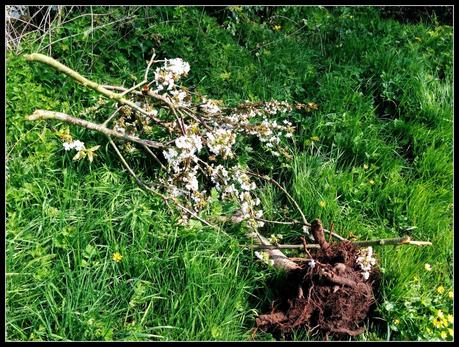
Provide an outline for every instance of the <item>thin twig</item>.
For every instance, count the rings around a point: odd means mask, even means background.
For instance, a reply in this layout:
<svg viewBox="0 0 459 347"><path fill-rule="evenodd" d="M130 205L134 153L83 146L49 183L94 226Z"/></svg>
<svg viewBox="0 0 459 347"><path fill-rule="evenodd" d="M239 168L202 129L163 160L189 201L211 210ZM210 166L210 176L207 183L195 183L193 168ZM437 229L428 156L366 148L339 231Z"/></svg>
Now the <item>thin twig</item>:
<svg viewBox="0 0 459 347"><path fill-rule="evenodd" d="M247 171L248 174L268 181L272 183L282 190L292 202L295 206L296 208L299 212L305 225L309 223L308 222L304 214L295 199L287 192L285 188L272 178L268 176L261 175L250 171Z"/></svg>
<svg viewBox="0 0 459 347"><path fill-rule="evenodd" d="M171 104L171 103L166 97L149 90L147 94L149 96L161 101L171 108L175 106ZM102 87L106 89L113 90L117 90L122 92L126 92L127 88L119 86L115 86L103 84ZM131 94L135 94L139 96L144 96L146 95L141 92L136 90L134 90L130 91ZM180 109L180 106L175 107Z"/></svg>
<svg viewBox="0 0 459 347"><path fill-rule="evenodd" d="M145 150L152 156L161 167L162 169L167 170L166 168L161 162L158 158L147 146L143 145L142 145Z"/></svg>
<svg viewBox="0 0 459 347"><path fill-rule="evenodd" d="M350 242L354 245L358 247L378 246L395 245L405 245L424 246L428 246L432 245L432 242L426 241L417 241L411 240L410 236L407 236L400 238L385 239L362 241L358 241ZM304 248L304 244L295 244L291 245L285 244L277 244L279 245L272 246L256 245L255 248L281 249L300 249ZM309 244L305 247L315 249L319 249L321 245L315 244Z"/></svg>
<svg viewBox="0 0 459 347"><path fill-rule="evenodd" d="M303 246L304 250L309 257L310 258L312 259L313 258L309 251L308 252L308 247L307 247L308 245L304 236L302 236L301 239Z"/></svg>
<svg viewBox="0 0 459 347"><path fill-rule="evenodd" d="M261 221L267 223L273 224L288 225L293 225L302 224L302 223L295 222L283 221L277 221L269 220L261 218L254 217L255 220Z"/></svg>
<svg viewBox="0 0 459 347"><path fill-rule="evenodd" d="M147 81L143 80L142 81L130 88L125 90L121 93L118 95L123 96L127 94L130 93L140 87L144 85L146 82Z"/></svg>
<svg viewBox="0 0 459 347"><path fill-rule="evenodd" d="M150 190L150 186L149 188L134 172L126 161L124 157L121 153L116 145L112 139L111 136L107 135L108 139L110 143L114 149L125 168L128 172L135 180L138 185L145 190Z"/></svg>
<svg viewBox="0 0 459 347"><path fill-rule="evenodd" d="M277 244L275 245L256 245L252 246L253 248L270 249L303 249L304 247L303 243L302 245L298 244L291 245L285 244ZM320 246L317 244L308 244L305 246L309 249L320 249Z"/></svg>
<svg viewBox="0 0 459 347"><path fill-rule="evenodd" d="M176 110L180 113L182 112L184 113L196 121L204 126L208 131L212 131L212 128L204 121L199 117L195 115L192 114L194 113L190 110L185 108L180 109L182 110L178 109Z"/></svg>
<svg viewBox="0 0 459 347"><path fill-rule="evenodd" d="M352 243L360 247L375 246L379 245L383 246L388 245L404 245L427 246L431 246L433 242L425 241L418 241L412 240L409 236L405 236L401 238L385 239L375 240L361 241L357 241Z"/></svg>
<svg viewBox="0 0 459 347"><path fill-rule="evenodd" d="M182 135L186 135L186 130L184 125L183 120L177 113L175 110L175 107L171 107L172 112L173 110L174 115L176 118L178 124L181 130L182 134Z"/></svg>
<svg viewBox="0 0 459 347"><path fill-rule="evenodd" d="M308 227L311 227L311 225L307 220L304 214L296 201L286 190L282 185L272 178L268 176L264 176L250 171L247 171L248 174L268 181L272 183L282 190L293 203L296 208L299 212L301 216L303 221L302 223L298 222L298 224L300 224L304 225ZM336 238L342 241L346 240L345 238L331 231L324 229L324 231L330 234ZM274 220L274 223L278 224L280 223L276 223Z"/></svg>
<svg viewBox="0 0 459 347"><path fill-rule="evenodd" d="M154 59L156 54L153 48L153 53L151 58L147 66L144 76L144 80L147 81L148 81L148 73L152 64L154 63Z"/></svg>
<svg viewBox="0 0 459 347"><path fill-rule="evenodd" d="M102 123L102 126L107 126L111 120L115 117L117 113L121 110L122 106L121 106L117 108L109 118Z"/></svg>
<svg viewBox="0 0 459 347"><path fill-rule="evenodd" d="M142 86L148 82L147 76L151 66L154 61L155 53L153 53L151 58L148 64L145 72L144 79L136 85L135 85L129 89L127 89L120 94L122 96L123 96L133 91Z"/></svg>
<svg viewBox="0 0 459 347"><path fill-rule="evenodd" d="M103 84L102 87L106 89L113 90L117 90L123 92L127 91L128 89L124 87L119 86L115 86ZM134 90L130 91L131 94L135 94L139 96L143 96L144 95L142 92ZM124 93L119 93L122 94Z"/></svg>

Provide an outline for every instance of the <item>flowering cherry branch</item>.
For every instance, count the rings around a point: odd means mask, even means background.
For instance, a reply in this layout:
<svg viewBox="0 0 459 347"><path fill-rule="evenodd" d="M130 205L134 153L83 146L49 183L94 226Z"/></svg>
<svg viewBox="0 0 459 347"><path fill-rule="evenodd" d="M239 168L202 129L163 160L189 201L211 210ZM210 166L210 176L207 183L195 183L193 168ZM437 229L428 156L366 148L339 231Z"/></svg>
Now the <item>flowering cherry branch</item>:
<svg viewBox="0 0 459 347"><path fill-rule="evenodd" d="M198 219L203 224L223 232L222 228L214 225L205 219L206 207L216 202L230 203L237 212L229 219L234 223L243 223L248 230L247 234L255 245L266 250L269 259L276 267L293 268L297 265L281 252L280 248L296 248L296 245L284 246L262 236L257 230L267 223L295 225L302 226L303 232L309 235L309 229L315 230L313 225L309 223L297 202L283 186L271 177L253 172L239 162L237 148L241 148L247 138L256 138L260 147L279 161L290 158L285 144L293 135L295 128L287 117L294 111L310 112L318 107L314 103L302 104L291 104L283 101L245 102L234 107L224 107L221 102L195 93L191 94L188 89L178 84L181 78L187 76L191 66L180 58L155 60L155 53L148 62L142 81L130 88L100 84L90 80L50 57L40 54L26 55L26 60L45 63L105 97L116 102L115 110L100 124L55 111L37 110L25 119L30 121L41 120L55 120L75 125L104 134L115 151L124 167L140 187L163 198L165 202L172 201L181 212L180 224L186 224L190 218ZM301 216L301 221L271 221L264 218L260 200L256 195L258 186L251 178L258 178L276 186L287 196ZM143 149L161 167L155 185L146 184L128 163L123 151L129 153L138 150L137 146ZM87 149L82 141L74 140L68 130L60 133L64 149L78 151L73 160L80 160L87 156L91 162L99 146ZM108 102L102 100L96 105L85 110L80 116L88 115ZM348 240L333 232L324 229L320 229L343 242ZM153 78L149 81L149 72L156 63L163 63L155 69ZM304 248L316 248L320 245L308 245ZM388 240L383 240L387 244L395 244ZM410 244L423 243L410 240ZM366 240L361 246L368 245Z"/></svg>

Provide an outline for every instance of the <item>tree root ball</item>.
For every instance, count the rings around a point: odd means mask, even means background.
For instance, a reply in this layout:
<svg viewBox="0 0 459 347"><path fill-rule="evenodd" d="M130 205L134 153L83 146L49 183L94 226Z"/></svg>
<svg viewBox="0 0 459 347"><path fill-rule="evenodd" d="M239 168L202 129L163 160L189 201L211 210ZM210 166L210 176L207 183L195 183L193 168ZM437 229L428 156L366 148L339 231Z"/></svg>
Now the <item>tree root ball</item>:
<svg viewBox="0 0 459 347"><path fill-rule="evenodd" d="M375 301L374 292L379 283L380 273L376 267L372 267L369 278L365 279L360 265L357 260L360 255L358 250L352 243L344 241L336 244L328 244L311 255L315 262L305 261L298 269L292 269L286 273L277 299L272 302L271 312L259 316L256 320L257 329L272 333L276 337L288 338L294 330L305 329L312 335L320 334L324 339L331 337L336 340L349 339L349 336L357 336L365 331L364 324ZM319 236L322 246L324 239Z"/></svg>

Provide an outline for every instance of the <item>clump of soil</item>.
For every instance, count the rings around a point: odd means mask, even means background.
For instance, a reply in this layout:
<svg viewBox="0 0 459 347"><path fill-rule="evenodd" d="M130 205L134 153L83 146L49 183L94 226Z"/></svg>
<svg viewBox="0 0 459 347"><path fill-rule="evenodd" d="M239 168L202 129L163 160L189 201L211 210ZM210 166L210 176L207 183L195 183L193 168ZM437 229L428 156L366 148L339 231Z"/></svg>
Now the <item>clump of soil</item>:
<svg viewBox="0 0 459 347"><path fill-rule="evenodd" d="M271 333L275 336L287 336L297 329L305 329L312 334L321 334L326 340L330 335L335 339L347 339L351 336L356 336L364 332L364 323L374 302L374 286L379 276L379 271L373 266L369 278L365 280L361 267L357 260L360 254L358 249L350 242L345 241L331 245L325 240L321 220L314 220L311 228L315 240L322 248L309 253L314 262L306 261L300 266L287 272L278 298L273 302L271 312L267 314L260 315L256 320L257 328Z"/></svg>

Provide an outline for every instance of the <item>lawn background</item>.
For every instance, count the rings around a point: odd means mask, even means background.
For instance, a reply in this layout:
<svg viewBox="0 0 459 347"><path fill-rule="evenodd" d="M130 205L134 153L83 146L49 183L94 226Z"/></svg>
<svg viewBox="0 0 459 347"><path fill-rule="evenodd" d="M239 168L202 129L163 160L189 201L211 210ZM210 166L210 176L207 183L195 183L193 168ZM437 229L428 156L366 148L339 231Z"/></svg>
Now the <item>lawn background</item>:
<svg viewBox="0 0 459 347"><path fill-rule="evenodd" d="M245 100L285 100L291 102L315 102L319 109L293 119L298 129L292 148L294 159L281 167L271 164L254 150L247 160L255 167L264 161L270 171L295 196L308 219L321 218L328 227L332 220L337 232L363 240L408 235L415 239L433 241L433 247L375 247L384 274L376 317L358 340L416 340L451 339L447 326L434 326L434 316L452 314L452 300L447 296L453 284L452 27L440 24L434 15L407 24L386 16L376 7L91 7L74 7L61 24L56 23L51 35L32 33L21 40L20 49L7 51L6 109L6 340L249 340L256 315L268 309L273 293L266 287L279 275L255 260L253 252L238 245L246 243L241 229L228 230L234 237L229 239L196 223L187 228L175 225L176 215L158 199L138 189L120 164L103 137L88 130L70 126L71 133L87 145L102 145L93 163L72 161L55 133L64 126L58 123L28 123L23 118L39 108L76 114L96 102L100 96L42 64L25 62L23 54L33 52L47 53L96 82L131 85L141 77L153 47L161 58L181 57L192 65L186 85L232 106ZM267 218L278 218L287 203L280 191L267 187L260 192ZM280 226L264 228L263 234L282 233L286 242L296 242L301 231ZM269 334L257 333L255 340L273 339ZM116 251L124 257L119 264L111 259ZM300 333L293 337L298 340L315 339ZM88 119L100 120L103 115L88 115ZM425 263L432 266L432 271L425 271ZM297 217L290 207L289 217Z"/></svg>

